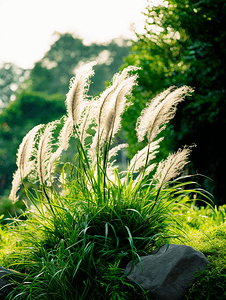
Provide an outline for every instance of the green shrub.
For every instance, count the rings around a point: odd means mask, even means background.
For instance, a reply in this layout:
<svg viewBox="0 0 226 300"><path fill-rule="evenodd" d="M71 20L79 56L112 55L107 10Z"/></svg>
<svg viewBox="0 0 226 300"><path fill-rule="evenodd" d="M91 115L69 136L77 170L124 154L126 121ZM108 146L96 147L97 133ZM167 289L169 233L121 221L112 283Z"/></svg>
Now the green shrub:
<svg viewBox="0 0 226 300"><path fill-rule="evenodd" d="M176 112L176 106L191 89L187 87L170 88L155 98L143 111L137 122L136 131L140 143L147 134L147 145L131 159L126 171L120 173L113 159L119 150L127 146L126 144L113 146L113 140L120 127L122 113L129 104L127 99L136 81L135 69L130 67L115 75L111 84L98 99L86 99L85 94L89 77L93 74L93 63L89 63L78 70L66 99L67 115L62 119L43 125L38 125L25 136L18 150L17 163L18 169L14 175L10 197L15 202L18 198L16 194L21 184L33 205L24 215L26 220L19 218L11 225L12 252L4 258L4 266L12 268L22 273L11 279L17 286L8 298L16 300L19 293L21 299L94 299L92 295L100 295L100 299L115 299L119 296L114 296L115 286L109 285L110 281L116 282L116 286L123 283L136 291L140 297L146 297L146 293L139 288L127 283L122 270L130 260L135 261L155 248L167 243L171 237L183 237L179 220L176 215L177 206L191 193L203 194L200 190L189 189L192 182L184 182L182 177L177 179L186 164L191 148L187 147L169 155L167 159L156 165L154 160L162 138L156 138ZM55 173L57 162L59 167L62 154L67 157L67 150L72 141L74 143L75 157L63 164L59 175ZM39 184L40 188L34 190L26 188L25 179ZM54 135L55 129L64 124L57 139ZM121 297L128 292L117 292Z"/></svg>
<svg viewBox="0 0 226 300"><path fill-rule="evenodd" d="M206 228L200 229L199 230L192 228L190 232L190 240L185 242L191 246L200 251L204 253L210 263L206 269L202 272L196 273L196 279L194 283L190 285L188 294L186 295L186 299L222 299L222 300L226 298L226 255L225 251L226 243L226 223L222 223L221 225L213 225L208 227L208 223L206 224Z"/></svg>
<svg viewBox="0 0 226 300"><path fill-rule="evenodd" d="M212 266L201 272L199 272L195 275L196 279L194 283L190 285L188 295L186 295L186 299L188 300L192 299L207 300L205 299L213 300L217 299L218 300L224 300L226 297L226 269L215 269L215 266Z"/></svg>

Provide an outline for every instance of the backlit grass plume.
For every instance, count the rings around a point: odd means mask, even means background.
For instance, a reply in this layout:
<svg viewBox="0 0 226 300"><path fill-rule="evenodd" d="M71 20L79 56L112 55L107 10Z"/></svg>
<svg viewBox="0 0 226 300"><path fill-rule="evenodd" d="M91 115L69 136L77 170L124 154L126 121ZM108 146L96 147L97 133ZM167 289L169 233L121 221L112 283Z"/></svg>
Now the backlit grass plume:
<svg viewBox="0 0 226 300"><path fill-rule="evenodd" d="M101 288L97 283L104 279L99 276L113 267L122 270L131 258L133 261L148 253L155 247L165 243L182 228L173 212L178 211L179 203L191 193L202 194L198 189L185 189L193 182L185 182L183 177L178 177L187 163L191 148L187 146L170 155L164 160L158 163L155 156L161 148L160 143L164 139L157 136L175 115L177 105L193 90L185 86L179 88L171 87L150 101L137 120L136 131L139 143L147 136L147 143L129 162L126 170L119 172L116 159L118 152L127 147L126 142L115 146L114 139L121 126L121 118L124 111L131 103L129 98L137 80L136 69L132 66L115 75L107 89L98 97L90 99L86 95L95 62L91 62L79 68L71 82L71 86L66 98L67 115L60 120L37 126L28 133L19 147L17 161L18 169L14 176L10 198L14 201L18 200L17 191L24 178L35 178L40 187L35 194L25 187L26 194L36 208L35 212L28 213L28 220L21 221L24 225L20 235L21 246L18 257L14 251L13 266L20 269L22 260L26 275L23 283L16 288L20 295L25 295L23 299L38 299L41 293L43 299L51 295L60 299L94 299ZM72 150L75 158L70 160Z"/></svg>
<svg viewBox="0 0 226 300"><path fill-rule="evenodd" d="M17 161L16 163L18 168L13 177L12 188L9 198L14 201L18 199L16 195L17 192L23 179L30 173L33 168L34 160L31 159L32 153L34 148L35 140L36 135L43 125L39 125L35 127L30 131L28 133L24 138L22 142L19 147L17 155Z"/></svg>
<svg viewBox="0 0 226 300"><path fill-rule="evenodd" d="M189 87L183 86L179 88L170 87L162 93L155 97L149 105L143 110L141 115L138 119L136 127L137 135L139 142L143 140L146 133L148 138L148 144L164 129L166 125L174 116L176 112L176 108L177 104L181 102L188 93L194 91Z"/></svg>
<svg viewBox="0 0 226 300"><path fill-rule="evenodd" d="M88 88L89 79L94 73L92 67L96 64L95 62L91 62L91 63L84 65L83 68L79 68L76 72L76 77L71 80L71 86L66 99L66 105L68 113L68 116L72 119L73 123L74 127L75 126L80 123L81 114L83 109L84 99L86 92Z"/></svg>

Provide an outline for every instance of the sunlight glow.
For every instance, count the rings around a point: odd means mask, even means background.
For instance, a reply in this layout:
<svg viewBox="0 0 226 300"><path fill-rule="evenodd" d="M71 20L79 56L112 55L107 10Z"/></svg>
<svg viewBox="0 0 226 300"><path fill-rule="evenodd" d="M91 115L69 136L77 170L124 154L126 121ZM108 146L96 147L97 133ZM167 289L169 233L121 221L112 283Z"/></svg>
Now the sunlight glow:
<svg viewBox="0 0 226 300"><path fill-rule="evenodd" d="M0 65L4 62L13 62L24 68L31 68L36 61L42 58L44 54L48 51L51 43L53 43L53 33L58 32L63 33L68 32L72 33L76 36L83 38L86 44L93 42L102 43L121 36L130 39L135 39L135 35L131 30L131 26L136 28L136 31L142 31L145 17L142 13L148 4L148 0L82 0L18 0L0 0Z"/></svg>

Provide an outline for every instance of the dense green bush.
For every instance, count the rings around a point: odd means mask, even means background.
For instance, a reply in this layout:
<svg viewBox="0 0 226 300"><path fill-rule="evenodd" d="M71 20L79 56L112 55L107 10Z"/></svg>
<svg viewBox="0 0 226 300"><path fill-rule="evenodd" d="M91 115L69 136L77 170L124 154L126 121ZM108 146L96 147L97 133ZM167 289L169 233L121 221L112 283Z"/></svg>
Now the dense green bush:
<svg viewBox="0 0 226 300"><path fill-rule="evenodd" d="M167 159L156 165L155 158L162 138L157 137L176 112L176 106L190 90L187 86L177 89L171 88L158 96L145 108L137 122L136 129L139 142L147 135L147 145L135 154L125 171L120 173L113 159L126 144L113 146L113 140L120 127L122 113L129 103L127 98L136 82L137 76L133 74L134 68L130 67L115 75L111 84L98 99L86 100L85 94L89 77L93 74L93 63L89 63L78 70L66 99L67 116L47 124L35 126L24 138L18 150L17 159L17 170L14 175L10 197L14 202L18 200L18 190L21 184L27 196L33 205L24 215L25 219L19 218L8 226L11 240L7 255L3 253L2 261L4 266L17 270L21 273L13 276L16 287L11 294L11 299L16 299L18 292L21 299L92 299L93 295L98 295L99 299L116 299L115 287L109 284L110 276L114 282L124 286L117 294L126 299L131 296L131 290L145 299L148 293L142 293L142 289L127 282L122 270L130 260L139 260L141 256L166 243L173 237L184 237L177 211L178 205L182 205L190 194L202 195L201 189L190 189L192 181L184 181L183 177L177 179L186 164L191 148L187 147L169 155ZM74 145L74 160L69 159L61 165L62 154L66 155L72 141ZM29 187L25 179L35 184L34 189ZM55 131L59 132L58 136L54 135ZM115 271L108 275L109 270Z"/></svg>
<svg viewBox="0 0 226 300"><path fill-rule="evenodd" d="M140 112L149 100L158 93L172 85L180 86L185 84L195 88L195 94L179 105L178 112L165 133L164 146L166 152L173 151L182 145L193 143L197 145L191 155L191 163L188 167L190 174L199 173L207 176L213 180L202 177L198 178L199 183L214 195L218 205L226 203L225 183L222 175L226 166L226 161L222 144L221 133L226 130L226 126L224 113L225 109L225 72L226 68L225 37L225 29L226 5L224 0L169 0L154 6L148 7L145 13L146 17L145 30L144 34L138 35L138 41L134 42L129 55L126 59L126 65L133 65L142 68L139 72L139 87L134 91L133 106L127 111L123 119L123 127L127 133L127 137L130 145L128 149L131 157L137 150L138 146L136 137L132 129Z"/></svg>

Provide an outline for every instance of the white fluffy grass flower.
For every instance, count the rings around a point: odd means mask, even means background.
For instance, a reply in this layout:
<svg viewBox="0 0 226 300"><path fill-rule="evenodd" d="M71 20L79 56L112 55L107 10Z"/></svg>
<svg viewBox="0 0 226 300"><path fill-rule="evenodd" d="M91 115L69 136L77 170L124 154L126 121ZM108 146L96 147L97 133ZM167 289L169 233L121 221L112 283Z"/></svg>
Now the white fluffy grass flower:
<svg viewBox="0 0 226 300"><path fill-rule="evenodd" d="M155 97L147 107L143 110L141 115L137 121L136 127L138 142L141 142L144 138L144 137L147 132L148 144L164 129L166 125L174 116L176 112L176 108L177 104L181 102L188 93L193 91L193 89L187 86L183 86L179 88L170 87L162 93Z"/></svg>
<svg viewBox="0 0 226 300"><path fill-rule="evenodd" d="M16 194L19 188L23 178L24 178L31 172L33 168L34 162L31 158L33 150L34 150L35 138L38 133L38 131L45 125L38 125L28 132L26 136L24 137L22 142L19 147L17 155L17 159L16 163L18 168L13 177L12 186L12 188L9 197L14 203L18 198Z"/></svg>
<svg viewBox="0 0 226 300"><path fill-rule="evenodd" d="M105 141L109 140L109 138L113 138L120 128L121 124L121 116L125 109L130 103L127 103L127 99L126 96L129 95L133 87L136 83L137 75L129 75L128 72L134 69L132 68L127 68L122 74L115 76L113 81L113 85L108 88L102 95L99 100L99 105L97 123L98 128L93 140L89 153L92 161L94 162L96 154L100 149L103 145Z"/></svg>
<svg viewBox="0 0 226 300"><path fill-rule="evenodd" d="M39 179L41 185L44 185L45 182L48 178L49 173L48 170L48 166L50 159L52 155L52 148L53 132L59 122L58 120L47 124L43 134L42 135L38 146L37 157L37 171Z"/></svg>
<svg viewBox="0 0 226 300"><path fill-rule="evenodd" d="M171 180L179 175L183 171L184 167L188 162L187 159L189 156L191 151L191 147L185 147L183 150L179 149L176 153L170 154L166 160L161 161L158 165L155 175L152 177L157 181L156 188L162 187Z"/></svg>
<svg viewBox="0 0 226 300"><path fill-rule="evenodd" d="M76 75L69 91L67 95L66 102L66 104L68 115L72 120L73 121L73 125L75 126L79 124L83 108L83 102L86 91L88 88L88 81L90 77L94 74L93 67L96 63L97 62L91 62L81 67L76 71Z"/></svg>
<svg viewBox="0 0 226 300"><path fill-rule="evenodd" d="M61 130L58 138L58 142L57 145L61 148L66 151L68 149L69 145L69 141L73 133L73 122L72 118L68 117L65 117L64 120L64 125Z"/></svg>
<svg viewBox="0 0 226 300"><path fill-rule="evenodd" d="M98 100L97 102L94 98L93 100L85 101L84 106L83 117L81 122L79 125L79 129L78 129L80 136L80 141L83 146L85 145L85 139L90 135L87 131L89 127L91 124L95 124L96 119L97 121L98 105Z"/></svg>
<svg viewBox="0 0 226 300"><path fill-rule="evenodd" d="M99 106L98 117L97 122L99 127L106 123L106 119L109 112L109 106L111 106L112 102L114 107L114 104L115 98L113 98L113 97L114 92L116 97L122 88L124 85L124 89L128 88L130 93L131 86L126 86L126 82L125 84L126 79L132 80L134 86L137 75L130 75L130 72L132 72L138 69L137 67L130 66L126 68L120 73L117 73L114 75L112 85L105 90L102 94L99 100ZM120 89L116 92L117 87ZM121 84L123 85L119 88L119 87Z"/></svg>
<svg viewBox="0 0 226 300"><path fill-rule="evenodd" d="M125 108L126 104L126 98L124 97L131 92L132 88L136 84L137 75L130 75L130 72L136 70L137 68L131 66L124 69L121 74L119 73L114 76L112 85L104 91L99 100L100 106L99 104L98 121L98 125L100 129L108 122L110 110L113 111L119 116Z"/></svg>
<svg viewBox="0 0 226 300"><path fill-rule="evenodd" d="M52 153L49 159L47 169L48 174L47 185L51 185L53 181L54 178L52 174L54 173L55 169L56 166L58 162L63 151L64 149L65 151L68 149L69 145L69 141L73 133L73 122L71 118L69 117L64 117L64 125L61 130L59 134L58 140L57 144L58 148L54 153Z"/></svg>
<svg viewBox="0 0 226 300"><path fill-rule="evenodd" d="M119 168L117 167L119 166L115 165L116 159L110 162L111 158L117 155L120 150L129 146L128 144L124 143L125 144L120 144L114 147L109 151L108 156L108 161L109 161L107 169L107 173L108 179L117 184L117 181L115 180L114 169Z"/></svg>
<svg viewBox="0 0 226 300"><path fill-rule="evenodd" d="M117 133L121 126L121 116L123 113L125 109L130 103L126 103L127 101L126 95L127 96L131 93L132 89L136 83L137 77L137 75L134 75L124 80L119 86L115 92L114 96L115 98L113 103L115 103L114 108L115 106L115 115L114 122L112 130L112 136L115 136L116 132Z"/></svg>

